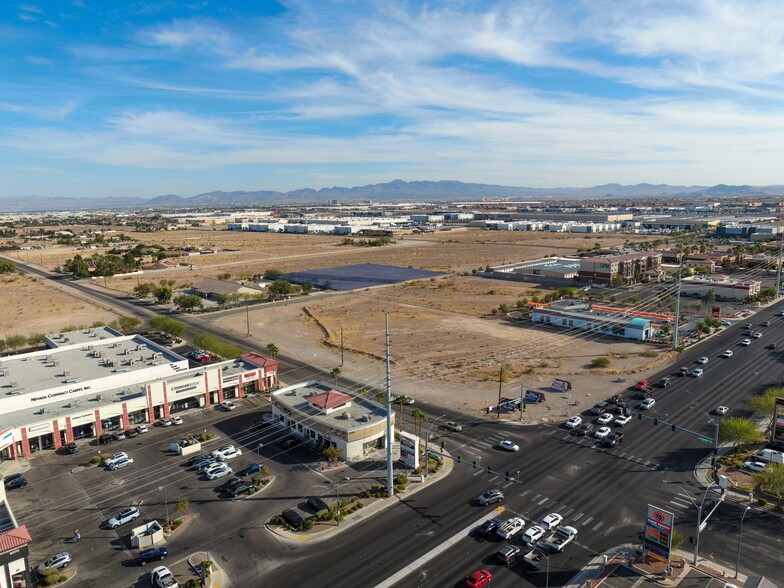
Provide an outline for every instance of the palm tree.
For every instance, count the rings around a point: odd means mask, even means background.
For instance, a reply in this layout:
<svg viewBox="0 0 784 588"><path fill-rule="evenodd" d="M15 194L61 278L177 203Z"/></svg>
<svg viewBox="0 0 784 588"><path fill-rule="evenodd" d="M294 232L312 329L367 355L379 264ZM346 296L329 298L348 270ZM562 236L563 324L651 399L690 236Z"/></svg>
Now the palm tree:
<svg viewBox="0 0 784 588"><path fill-rule="evenodd" d="M412 411L412 417L414 418L416 434L419 438L421 436L422 423L429 421L429 417L422 410L418 408L414 408Z"/></svg>
<svg viewBox="0 0 784 588"><path fill-rule="evenodd" d="M265 348L269 355L274 359L276 358L279 353L279 349L274 343L270 342Z"/></svg>
<svg viewBox="0 0 784 588"><path fill-rule="evenodd" d="M330 371L330 375L335 378L335 386L339 385L338 384L338 377L341 375L342 371L339 367L335 367Z"/></svg>

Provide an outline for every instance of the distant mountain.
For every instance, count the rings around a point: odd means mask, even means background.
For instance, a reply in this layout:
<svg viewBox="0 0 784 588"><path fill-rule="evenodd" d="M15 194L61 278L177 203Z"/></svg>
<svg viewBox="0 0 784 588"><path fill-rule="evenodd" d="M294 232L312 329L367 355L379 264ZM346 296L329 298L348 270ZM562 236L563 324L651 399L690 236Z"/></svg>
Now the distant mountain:
<svg viewBox="0 0 784 588"><path fill-rule="evenodd" d="M0 212L84 210L89 209L239 207L322 204L327 200L350 202L365 200L380 202L426 201L460 201L496 198L527 200L619 198L685 198L766 197L784 194L784 185L763 186L675 186L664 184L649 184L623 185L615 183L585 188L538 188L469 183L454 181L412 181L394 180L390 182L354 187L307 188L283 192L266 190L225 192L220 190L187 197L171 194L148 199L118 197L109 199L51 198L32 196L16 199L0 199Z"/></svg>

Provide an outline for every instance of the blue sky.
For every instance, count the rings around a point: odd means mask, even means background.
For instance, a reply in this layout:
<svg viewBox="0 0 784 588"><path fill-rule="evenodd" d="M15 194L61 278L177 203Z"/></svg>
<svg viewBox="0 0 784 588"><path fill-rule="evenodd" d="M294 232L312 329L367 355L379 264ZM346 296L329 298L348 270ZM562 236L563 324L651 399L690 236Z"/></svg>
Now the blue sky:
<svg viewBox="0 0 784 588"><path fill-rule="evenodd" d="M784 109L784 3L777 1L505 1L449 0L426 2L351 0L165 1L54 0L45 2L3 2L0 11L0 197L49 196L153 196L170 193L186 196L217 189L242 190L360 185L393 180L451 180L543 187L648 182L692 185L783 183Z"/></svg>

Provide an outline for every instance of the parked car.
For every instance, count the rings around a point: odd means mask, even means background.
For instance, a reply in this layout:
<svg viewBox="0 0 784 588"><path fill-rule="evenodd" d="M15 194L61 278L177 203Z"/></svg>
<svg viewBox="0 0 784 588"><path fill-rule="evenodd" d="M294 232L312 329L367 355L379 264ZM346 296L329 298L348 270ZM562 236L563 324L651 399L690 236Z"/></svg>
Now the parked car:
<svg viewBox="0 0 784 588"><path fill-rule="evenodd" d="M160 561L165 559L169 553L168 549L164 547L153 547L148 549L141 551L137 557L137 562L142 566L154 561Z"/></svg>
<svg viewBox="0 0 784 588"><path fill-rule="evenodd" d="M731 322L725 319L721 319L723 320L720 320L720 324L724 326L730 326L731 324Z"/></svg>
<svg viewBox="0 0 784 588"><path fill-rule="evenodd" d="M260 463L255 463L248 466L237 472L237 475L242 476L247 476L260 471L264 468L264 464Z"/></svg>
<svg viewBox="0 0 784 588"><path fill-rule="evenodd" d="M74 454L78 453L79 449L78 445L74 442L70 442L65 445L65 451L69 454Z"/></svg>
<svg viewBox="0 0 784 588"><path fill-rule="evenodd" d="M113 471L127 467L134 463L133 457L126 457L113 462L108 468Z"/></svg>
<svg viewBox="0 0 784 588"><path fill-rule="evenodd" d="M216 449L211 452L211 456L220 459L223 454L234 451L235 449L234 445L226 445Z"/></svg>
<svg viewBox="0 0 784 588"><path fill-rule="evenodd" d="M499 443L499 447L507 451L516 452L520 449L517 444L510 440L504 440Z"/></svg>
<svg viewBox="0 0 784 588"><path fill-rule="evenodd" d="M557 513L550 513L543 518L541 525L547 529L547 530L551 530L557 527L563 521L563 517Z"/></svg>
<svg viewBox="0 0 784 588"><path fill-rule="evenodd" d="M295 511L291 509L287 509L282 512L283 519L296 531L298 531L302 529L304 525L304 521L300 515Z"/></svg>
<svg viewBox="0 0 784 588"><path fill-rule="evenodd" d="M174 425L171 418L165 418L160 421L160 422L162 426L167 427Z"/></svg>
<svg viewBox="0 0 784 588"><path fill-rule="evenodd" d="M308 506L317 512L325 510L329 510L329 507L325 501L319 497L310 497L307 502Z"/></svg>
<svg viewBox="0 0 784 588"><path fill-rule="evenodd" d="M254 486L251 482L243 481L242 483L232 486L227 492L231 497L236 498L242 494L249 493Z"/></svg>
<svg viewBox="0 0 784 588"><path fill-rule="evenodd" d="M658 384L657 384L659 388L665 388L671 385L672 381L672 377L664 377L659 380Z"/></svg>
<svg viewBox="0 0 784 588"><path fill-rule="evenodd" d="M649 398L644 400L643 400L640 405L640 409L647 410L651 409L655 404L655 399L653 398Z"/></svg>
<svg viewBox="0 0 784 588"><path fill-rule="evenodd" d="M37 571L42 572L55 569L67 568L70 564L72 560L71 555L67 552L61 552L56 554L38 566Z"/></svg>
<svg viewBox="0 0 784 588"><path fill-rule="evenodd" d="M567 420L565 424L566 428L571 429L575 429L579 427L582 423L582 418L578 416L574 416Z"/></svg>
<svg viewBox="0 0 784 588"><path fill-rule="evenodd" d="M110 434L102 434L98 439L98 443L101 445L107 444L111 444L114 440L113 436Z"/></svg>
<svg viewBox="0 0 784 588"><path fill-rule="evenodd" d="M494 489L488 491L477 497L476 502L481 506L486 506L497 502L501 503L504 497L503 493L500 490Z"/></svg>
<svg viewBox="0 0 784 588"><path fill-rule="evenodd" d="M171 418L171 423L174 425L182 425L183 423L184 422L182 418L178 416L174 416L172 417Z"/></svg>
<svg viewBox="0 0 784 588"><path fill-rule="evenodd" d="M136 507L129 507L122 510L116 515L108 520L108 525L111 529L115 529L122 525L132 521L139 517L141 514L140 510Z"/></svg>
<svg viewBox="0 0 784 588"><path fill-rule="evenodd" d="M214 466L222 463L218 459L214 457L210 457L209 459L200 461L195 465L195 469L199 471L203 472Z"/></svg>
<svg viewBox="0 0 784 588"><path fill-rule="evenodd" d="M242 455L242 451L239 449L235 449L228 451L221 454L218 459L224 462L228 460L233 459Z"/></svg>
<svg viewBox="0 0 784 588"><path fill-rule="evenodd" d="M465 579L465 585L469 588L481 588L485 586L491 582L493 577L491 572L487 570L483 569L475 572Z"/></svg>
<svg viewBox="0 0 784 588"><path fill-rule="evenodd" d="M116 431L112 433L112 435L115 441L124 440L126 437L124 431Z"/></svg>
<svg viewBox="0 0 784 588"><path fill-rule="evenodd" d="M236 405L232 402L228 401L224 401L219 404L219 408L225 411L232 411L236 409Z"/></svg>
<svg viewBox="0 0 784 588"><path fill-rule="evenodd" d="M220 467L213 467L205 471L206 476L208 480L213 480L233 474L233 470L229 467L223 464L220 464Z"/></svg>
<svg viewBox="0 0 784 588"><path fill-rule="evenodd" d="M8 490L24 487L28 484L27 480L20 474L14 474L4 478L4 487Z"/></svg>
<svg viewBox="0 0 784 588"><path fill-rule="evenodd" d="M244 478L238 477L232 477L232 478L219 485L217 488L218 491L223 492L227 492L235 486L245 482Z"/></svg>
<svg viewBox="0 0 784 588"><path fill-rule="evenodd" d="M114 463L122 459L125 459L129 457L127 453L123 452L118 452L109 457L104 460L104 465L108 467Z"/></svg>
<svg viewBox="0 0 784 588"><path fill-rule="evenodd" d="M497 518L492 518L487 520L477 527L475 531L477 535L485 537L489 537L494 535L497 529L500 525L502 521Z"/></svg>
<svg viewBox="0 0 784 588"><path fill-rule="evenodd" d="M749 459L743 462L743 469L755 472L763 472L768 464L768 463L751 459Z"/></svg>
<svg viewBox="0 0 784 588"><path fill-rule="evenodd" d="M217 462L210 465L202 470L204 474L208 476L209 479L215 479L209 477L213 472L219 471L230 470L229 466L221 462Z"/></svg>
<svg viewBox="0 0 784 588"><path fill-rule="evenodd" d="M169 569L164 566L160 566L153 569L150 575L151 584L156 588L179 588L179 584L174 576Z"/></svg>
<svg viewBox="0 0 784 588"><path fill-rule="evenodd" d="M143 423L141 424L136 426L135 430L136 429L137 433L142 434L147 433L149 429L147 424Z"/></svg>

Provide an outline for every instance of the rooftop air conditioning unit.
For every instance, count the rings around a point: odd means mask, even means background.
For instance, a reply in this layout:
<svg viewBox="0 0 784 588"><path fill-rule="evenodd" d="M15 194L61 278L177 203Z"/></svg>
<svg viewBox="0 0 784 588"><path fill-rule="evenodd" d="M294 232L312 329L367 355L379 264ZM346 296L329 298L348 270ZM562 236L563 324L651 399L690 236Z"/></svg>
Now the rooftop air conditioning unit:
<svg viewBox="0 0 784 588"><path fill-rule="evenodd" d="M88 345L88 350L93 351L94 349L94 345Z"/></svg>
<svg viewBox="0 0 784 588"><path fill-rule="evenodd" d="M60 366L60 362L59 360L55 360L53 363L54 368L55 367L59 367Z"/></svg>
<svg viewBox="0 0 784 588"><path fill-rule="evenodd" d="M4 369L0 369L0 377L4 377L6 375L6 371Z"/></svg>
<svg viewBox="0 0 784 588"><path fill-rule="evenodd" d="M71 371L69 370L63 370L63 376L66 377L71 375Z"/></svg>
<svg viewBox="0 0 784 588"><path fill-rule="evenodd" d="M351 413L347 411L343 411L341 415L343 418L347 420L351 418Z"/></svg>
<svg viewBox="0 0 784 588"><path fill-rule="evenodd" d="M11 381L10 384L11 387L14 388L18 386L18 382L16 381Z"/></svg>

